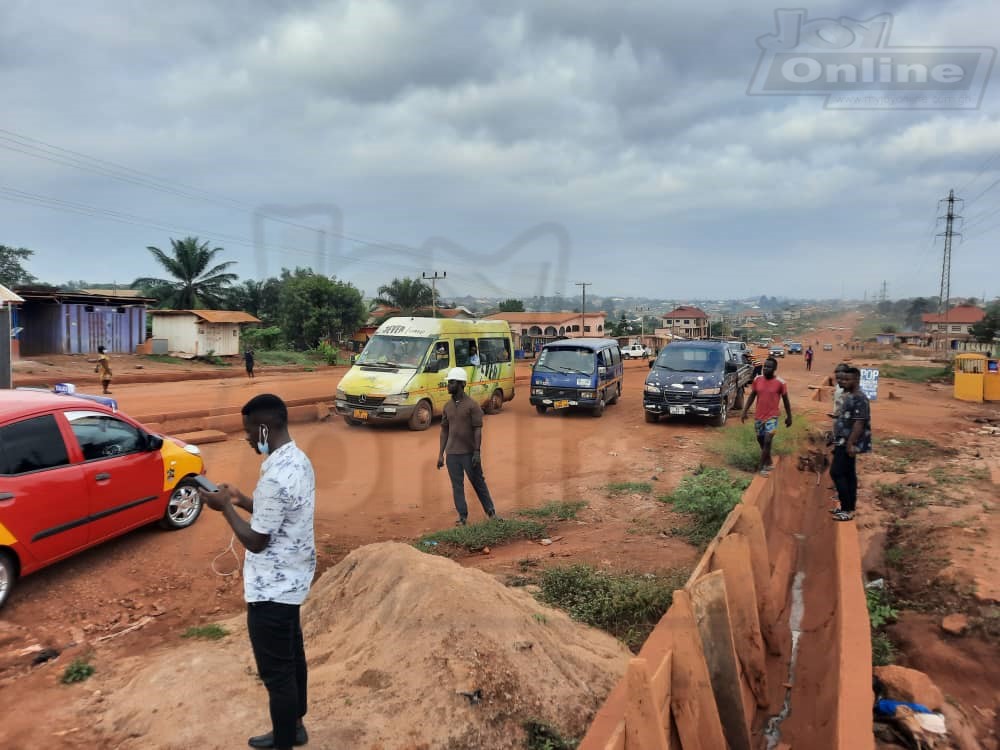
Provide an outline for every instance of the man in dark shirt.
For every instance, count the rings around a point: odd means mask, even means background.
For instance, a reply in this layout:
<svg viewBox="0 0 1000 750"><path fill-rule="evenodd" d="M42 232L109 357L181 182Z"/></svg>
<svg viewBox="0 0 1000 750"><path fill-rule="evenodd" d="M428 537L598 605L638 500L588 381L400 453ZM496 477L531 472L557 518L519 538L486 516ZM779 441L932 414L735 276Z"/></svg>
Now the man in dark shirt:
<svg viewBox="0 0 1000 750"><path fill-rule="evenodd" d="M857 491L856 456L871 451L870 403L859 387L860 371L857 367L846 367L839 379L843 387L844 393L840 408L836 415L834 425L834 451L830 474L835 484L840 502L840 508L833 511L834 520L848 521L853 519L856 505Z"/></svg>
<svg viewBox="0 0 1000 750"><path fill-rule="evenodd" d="M254 353L252 349L248 348L244 352L245 367L249 381L254 379L254 368L255 364Z"/></svg>
<svg viewBox="0 0 1000 750"><path fill-rule="evenodd" d="M488 518L496 518L495 509L483 475L480 449L482 436L483 412L479 404L465 393L467 374L463 368L454 368L448 373L447 387L451 397L444 407L441 425L440 449L437 464L438 470L446 464L452 486L454 503L459 516L456 525L462 526L467 523L468 508L466 503L464 481L467 474Z"/></svg>

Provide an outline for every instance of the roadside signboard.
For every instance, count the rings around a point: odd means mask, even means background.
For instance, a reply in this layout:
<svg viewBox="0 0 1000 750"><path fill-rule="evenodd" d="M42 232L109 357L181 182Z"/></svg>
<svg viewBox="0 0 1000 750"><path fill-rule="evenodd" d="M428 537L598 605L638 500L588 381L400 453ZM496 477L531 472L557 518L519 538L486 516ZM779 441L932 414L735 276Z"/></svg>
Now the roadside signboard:
<svg viewBox="0 0 1000 750"><path fill-rule="evenodd" d="M879 372L878 369L861 368L860 385L861 390L871 402L877 400Z"/></svg>

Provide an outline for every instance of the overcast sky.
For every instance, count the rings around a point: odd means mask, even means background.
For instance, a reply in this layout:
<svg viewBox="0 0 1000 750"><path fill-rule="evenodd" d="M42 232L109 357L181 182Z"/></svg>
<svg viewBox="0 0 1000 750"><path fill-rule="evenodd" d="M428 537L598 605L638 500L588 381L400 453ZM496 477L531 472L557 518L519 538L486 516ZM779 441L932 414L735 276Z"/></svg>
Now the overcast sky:
<svg viewBox="0 0 1000 750"><path fill-rule="evenodd" d="M443 294L579 294L576 282L592 282L587 292L685 299L760 295L859 297L887 281L890 298L938 293L942 243L933 239L937 202L953 188L968 201L966 238L953 252L952 296L1000 295L1000 185L981 193L1000 178L1000 75L994 75L977 110L834 110L818 96L747 96L761 52L756 38L775 33L774 4L752 0L670 3L665 0L409 0L89 2L5 0L0 6L0 243L34 249L29 270L45 281L119 281L157 273L145 246L169 247L169 238L195 234L223 248L243 279L277 274L282 266L308 265L355 283L368 294L393 277L447 270ZM996 0L816 3L808 18L893 16L889 46L985 46L997 43L1000 7Z"/></svg>

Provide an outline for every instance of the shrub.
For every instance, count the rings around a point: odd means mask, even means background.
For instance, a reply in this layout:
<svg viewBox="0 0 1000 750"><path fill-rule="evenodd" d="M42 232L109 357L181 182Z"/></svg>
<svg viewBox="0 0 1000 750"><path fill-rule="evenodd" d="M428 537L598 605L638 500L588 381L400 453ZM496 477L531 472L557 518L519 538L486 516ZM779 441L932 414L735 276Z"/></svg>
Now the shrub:
<svg viewBox="0 0 1000 750"><path fill-rule="evenodd" d="M282 330L277 325L265 328L249 328L242 331L241 336L241 340L244 350L248 348L256 350L273 350L282 348L284 345L284 336Z"/></svg>
<svg viewBox="0 0 1000 750"><path fill-rule="evenodd" d="M740 477L732 477L726 469L701 466L696 472L685 477L674 492L659 499L663 502L670 503L674 510L689 516L690 522L685 526L672 530L697 546L706 544L717 534L725 519L740 500L742 493L750 483L748 479Z"/></svg>
<svg viewBox="0 0 1000 750"><path fill-rule="evenodd" d="M574 619L605 630L623 641L635 652L639 649L649 633L671 604L673 591L682 586L687 577L687 571L675 570L660 576L649 574L616 574L599 570L587 565L577 565L547 569L541 575L538 598L543 602L563 609Z"/></svg>
<svg viewBox="0 0 1000 750"><path fill-rule="evenodd" d="M588 506L587 501L570 501L564 502L552 501L537 508L525 509L517 511L517 515L525 516L535 518L555 520L563 521L575 519L580 510Z"/></svg>
<svg viewBox="0 0 1000 750"><path fill-rule="evenodd" d="M215 624L201 626L194 626L189 628L182 634L181 638L189 638L209 640L219 640L228 635L228 630L222 626Z"/></svg>
<svg viewBox="0 0 1000 750"><path fill-rule="evenodd" d="M94 674L95 670L87 658L77 658L70 664L66 668L61 678L62 684L70 684L84 681Z"/></svg>
<svg viewBox="0 0 1000 750"><path fill-rule="evenodd" d="M645 494L651 492L652 488L652 484L648 482L615 482L607 485L606 489L610 496L619 496L627 494Z"/></svg>
<svg viewBox="0 0 1000 750"><path fill-rule="evenodd" d="M721 431L717 440L709 446L711 450L721 456L727 465L733 468L750 472L757 471L760 459L760 448L757 442L753 424L748 417L747 423ZM801 414L794 417L792 428L785 428L781 422L772 444L772 455L789 455L798 451L799 447L808 437L810 429L807 417Z"/></svg>
<svg viewBox="0 0 1000 750"><path fill-rule="evenodd" d="M433 552L438 544L452 545L471 551L477 551L519 538L535 539L543 537L545 532L545 525L537 521L510 519L490 519L480 523L459 526L425 535L418 540L416 546L424 552Z"/></svg>

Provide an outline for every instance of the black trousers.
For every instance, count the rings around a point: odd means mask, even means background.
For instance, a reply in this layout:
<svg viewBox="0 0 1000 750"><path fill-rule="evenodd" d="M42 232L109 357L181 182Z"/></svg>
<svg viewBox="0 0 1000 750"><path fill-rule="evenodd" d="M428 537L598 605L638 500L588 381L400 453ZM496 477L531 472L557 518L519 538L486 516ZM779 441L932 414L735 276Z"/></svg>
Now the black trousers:
<svg viewBox="0 0 1000 750"><path fill-rule="evenodd" d="M845 446L838 445L834 449L830 475L836 487L842 511L854 512L856 506L857 488L856 457L849 455Z"/></svg>
<svg viewBox="0 0 1000 750"><path fill-rule="evenodd" d="M465 475L467 474L485 512L488 517L495 512L493 502L486 484L481 464L475 467L472 462L472 454L448 454L446 458L446 464L452 486L454 503L459 516L463 519L467 518L468 512L465 496Z"/></svg>
<svg viewBox="0 0 1000 750"><path fill-rule="evenodd" d="M293 748L298 720L307 713L307 671L301 627L299 606L274 602L248 602L247 620L249 635L259 675L268 692L275 748Z"/></svg>

